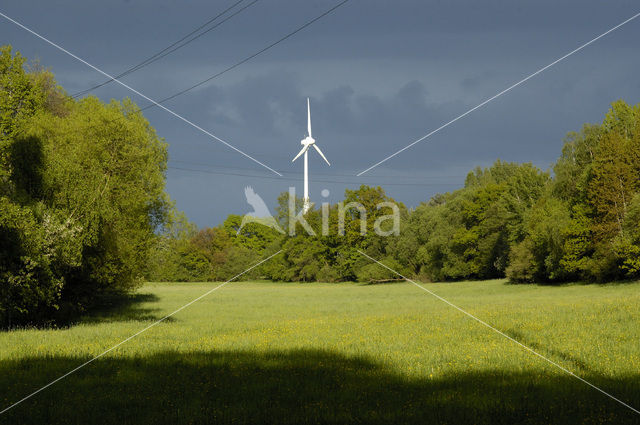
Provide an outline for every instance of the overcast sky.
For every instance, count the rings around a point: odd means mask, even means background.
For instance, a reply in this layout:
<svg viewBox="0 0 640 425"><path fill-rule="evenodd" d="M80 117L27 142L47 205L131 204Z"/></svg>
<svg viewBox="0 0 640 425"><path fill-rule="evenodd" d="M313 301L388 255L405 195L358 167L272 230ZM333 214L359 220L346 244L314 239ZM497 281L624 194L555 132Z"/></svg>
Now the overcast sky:
<svg viewBox="0 0 640 425"><path fill-rule="evenodd" d="M354 175L640 11L638 1L538 1L489 0L479 1L377 1L353 0L266 52L202 86L168 102L164 105L285 175L282 179L157 107L146 110L145 115L169 145L168 192L187 216L201 226L216 225L229 214L243 214L251 210L244 197L244 187L250 185L272 206L278 194L293 184L302 193L302 161L291 163L306 132L306 97L310 97L314 137L332 164L330 168L316 155L310 154L311 201L322 202L321 189L329 189L332 203L341 200L345 188L356 188L362 183L381 185L389 195L413 208L436 193L456 190L472 167L489 165L497 159L530 163L547 170L559 155L566 132L577 130L586 122L600 122L612 101L622 99L633 104L640 103L639 53L640 17L362 176ZM209 1L184 0L72 1L3 0L0 11L108 73L117 74L172 44L239 0ZM162 99L202 80L255 53L340 2L334 1L260 0L191 43L121 80L153 99ZM2 18L0 22L0 41L51 68L62 86L72 94L104 81L104 76ZM105 101L129 96L142 107L149 102L113 82L91 92ZM253 1L243 0L229 14Z"/></svg>

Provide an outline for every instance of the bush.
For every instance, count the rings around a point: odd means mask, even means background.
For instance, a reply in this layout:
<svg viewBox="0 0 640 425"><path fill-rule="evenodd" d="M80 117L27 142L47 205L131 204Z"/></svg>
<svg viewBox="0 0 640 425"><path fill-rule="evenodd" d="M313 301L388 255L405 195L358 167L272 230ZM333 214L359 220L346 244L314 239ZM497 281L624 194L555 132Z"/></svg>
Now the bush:
<svg viewBox="0 0 640 425"><path fill-rule="evenodd" d="M360 282L376 283L381 282L385 282L402 279L399 275L377 263L370 263L359 268L356 272L357 280ZM402 265L392 258L386 258L380 262L393 270L404 275L407 271L402 266Z"/></svg>
<svg viewBox="0 0 640 425"><path fill-rule="evenodd" d="M319 271L316 276L318 281L322 282L326 282L333 283L340 281L340 276L337 270L329 264L325 264Z"/></svg>
<svg viewBox="0 0 640 425"><path fill-rule="evenodd" d="M536 275L535 259L531 247L529 239L514 246L511 251L509 259L509 265L506 270L506 275L509 280L515 283L534 282Z"/></svg>
<svg viewBox="0 0 640 425"><path fill-rule="evenodd" d="M0 197L0 326L7 327L30 324L39 321L46 321L47 316L59 306L63 280L60 276L55 276L52 270L51 257L44 242L43 228L36 220L32 212L28 209L17 206L4 197Z"/></svg>

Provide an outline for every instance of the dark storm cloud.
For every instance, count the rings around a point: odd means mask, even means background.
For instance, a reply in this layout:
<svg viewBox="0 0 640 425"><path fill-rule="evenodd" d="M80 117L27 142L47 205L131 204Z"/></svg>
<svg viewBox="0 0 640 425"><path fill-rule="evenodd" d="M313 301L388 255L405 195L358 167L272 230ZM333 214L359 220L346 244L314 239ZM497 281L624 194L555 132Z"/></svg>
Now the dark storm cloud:
<svg viewBox="0 0 640 425"><path fill-rule="evenodd" d="M312 197L318 201L320 188L328 187L335 202L346 188L360 183L387 183L390 194L412 207L437 192L455 189L469 169L496 160L530 161L547 169L559 154L564 135L588 122L600 122L610 103L620 97L631 103L640 103L640 84L636 76L640 63L636 42L640 34L640 20L625 26L367 174L365 178L349 177L392 153L639 11L635 1L542 1L470 0L414 1L352 0L340 9L257 58L199 88L168 102L167 106L272 167L290 173L300 173L300 163L290 164L305 130L305 98L311 97L314 135L333 165L330 169L315 158L311 159ZM0 9L106 71L117 73L161 50L234 2L224 1L133 0L118 2L56 0L48 2L7 0ZM168 189L180 208L201 225L217 223L230 213L245 213L243 187L251 184L264 197L272 200L293 181L273 178L266 170L155 107L144 113L169 144L170 166L266 177L262 178L168 170ZM334 1L261 0L241 14L185 47L122 80L158 100L216 73L261 48L332 6ZM103 81L104 77L5 21L0 24L0 40L51 67L64 87L72 93ZM113 83L94 91L102 100L130 96L143 107L148 103ZM398 186L407 182L422 182L423 186ZM349 183L321 183L322 179Z"/></svg>
<svg viewBox="0 0 640 425"><path fill-rule="evenodd" d="M426 129L437 124L467 106L457 101L446 103L429 101L428 91L420 81L409 81L387 96L358 92L350 86L340 86L311 97L312 114L316 137L327 151L333 153L335 163L343 170L354 172L347 167L365 164L368 158L362 154L361 149L366 149L367 155L386 152L390 146L400 146L409 142L407 134L419 134ZM235 143L242 148L254 147L252 151L266 160L274 157L287 159L293 156L298 141L303 138L306 131L306 114L305 95L295 74L276 72L246 79L240 82L223 87L211 87L196 94L189 99L204 106L192 116L199 122L206 122L223 133L233 133ZM177 109L185 109L188 101L184 99L177 105ZM342 156L348 157L348 161L340 161ZM287 161L277 167L289 165Z"/></svg>

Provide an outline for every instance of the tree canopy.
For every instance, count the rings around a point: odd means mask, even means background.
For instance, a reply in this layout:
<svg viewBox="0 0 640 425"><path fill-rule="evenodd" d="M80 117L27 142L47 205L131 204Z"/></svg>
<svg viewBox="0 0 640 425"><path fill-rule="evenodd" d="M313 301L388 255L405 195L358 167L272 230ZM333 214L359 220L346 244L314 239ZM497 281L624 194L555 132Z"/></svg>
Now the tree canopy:
<svg viewBox="0 0 640 425"><path fill-rule="evenodd" d="M25 69L25 60L18 53L13 54L10 47L3 47L0 52L0 163L0 273L1 279L0 324L8 326L39 322L47 318L68 316L89 307L102 294L129 290L141 281L149 253L155 242L155 230L164 222L170 205L164 191L167 155L165 143L159 138L134 103L127 99L104 104L95 97L74 101L56 84L52 74L41 68Z"/></svg>

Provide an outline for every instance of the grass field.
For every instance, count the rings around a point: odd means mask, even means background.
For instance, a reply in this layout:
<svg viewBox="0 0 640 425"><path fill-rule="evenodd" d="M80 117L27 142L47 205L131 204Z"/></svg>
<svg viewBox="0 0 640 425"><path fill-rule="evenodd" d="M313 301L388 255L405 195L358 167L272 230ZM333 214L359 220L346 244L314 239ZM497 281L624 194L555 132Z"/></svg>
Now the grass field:
<svg viewBox="0 0 640 425"><path fill-rule="evenodd" d="M0 422L13 424L164 423L505 423L613 423L640 423L639 415L408 283L376 285L342 284L281 284L245 281L225 286L0 416ZM501 281L425 285L433 291L632 406L640 409L640 284L546 286L508 285ZM56 330L18 330L0 334L0 410L37 389L212 288L214 284L175 284L147 284L126 303L100 312L69 328Z"/></svg>

